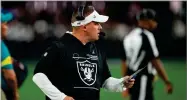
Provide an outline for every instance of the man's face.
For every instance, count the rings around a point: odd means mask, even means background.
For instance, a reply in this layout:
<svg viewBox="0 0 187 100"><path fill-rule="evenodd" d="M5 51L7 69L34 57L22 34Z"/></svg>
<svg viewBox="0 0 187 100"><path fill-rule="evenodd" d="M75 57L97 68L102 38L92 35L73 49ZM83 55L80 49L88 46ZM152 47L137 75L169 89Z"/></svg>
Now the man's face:
<svg viewBox="0 0 187 100"><path fill-rule="evenodd" d="M152 30L156 28L157 26L157 22L156 21L151 19L146 19L148 20L142 20L138 21L138 22L140 26L149 30Z"/></svg>
<svg viewBox="0 0 187 100"><path fill-rule="evenodd" d="M156 28L157 26L157 22L154 20L149 20L149 25L151 30Z"/></svg>
<svg viewBox="0 0 187 100"><path fill-rule="evenodd" d="M100 24L101 23L94 22L92 22L90 23L86 25L85 25L84 29L85 27L84 31L85 29L86 34L88 37L90 41L95 41L99 39L99 35L100 31L102 28Z"/></svg>
<svg viewBox="0 0 187 100"><path fill-rule="evenodd" d="M3 38L7 37L6 36L7 30L8 28L6 23L2 23L1 26L2 39Z"/></svg>

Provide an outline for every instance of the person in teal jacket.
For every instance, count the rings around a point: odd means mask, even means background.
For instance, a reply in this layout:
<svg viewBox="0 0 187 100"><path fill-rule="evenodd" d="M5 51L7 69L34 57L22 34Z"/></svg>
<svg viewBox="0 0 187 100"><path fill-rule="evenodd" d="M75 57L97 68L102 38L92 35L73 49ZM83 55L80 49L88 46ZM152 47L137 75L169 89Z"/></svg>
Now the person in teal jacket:
<svg viewBox="0 0 187 100"><path fill-rule="evenodd" d="M1 34L2 32L1 37L1 88L5 94L6 98L1 98L1 100L19 100L19 96L17 80L15 71L14 70L12 59L12 58L8 49L6 45L3 41L2 39L4 39L6 35L7 31L7 22L11 20L12 20L13 16L13 14L9 12L7 13L3 13L5 12L1 11Z"/></svg>

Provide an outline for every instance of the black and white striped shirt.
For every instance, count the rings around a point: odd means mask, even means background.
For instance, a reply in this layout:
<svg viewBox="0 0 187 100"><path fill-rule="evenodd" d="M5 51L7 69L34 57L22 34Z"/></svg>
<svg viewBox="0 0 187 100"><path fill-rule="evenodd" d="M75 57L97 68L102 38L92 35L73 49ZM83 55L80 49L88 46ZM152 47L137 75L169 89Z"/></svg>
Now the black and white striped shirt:
<svg viewBox="0 0 187 100"><path fill-rule="evenodd" d="M143 66L148 66L147 69L148 74L156 74L156 70L155 70L150 62L153 59L159 57L159 52L156 45L155 39L152 33L149 31L145 29L139 28L135 28L124 38L123 43L123 49L124 53L122 54L122 58L125 59L128 65L128 69L129 69L133 72L137 71L139 69L145 67Z"/></svg>

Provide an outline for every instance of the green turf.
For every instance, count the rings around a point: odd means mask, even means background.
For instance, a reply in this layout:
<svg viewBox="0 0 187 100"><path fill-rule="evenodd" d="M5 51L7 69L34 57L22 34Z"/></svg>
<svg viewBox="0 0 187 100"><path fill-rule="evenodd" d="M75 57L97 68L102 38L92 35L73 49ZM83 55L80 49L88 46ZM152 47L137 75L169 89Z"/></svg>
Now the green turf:
<svg viewBox="0 0 187 100"><path fill-rule="evenodd" d="M155 96L155 100L186 100L186 72L185 61L176 61L172 60L170 61L164 61L164 64L170 78L173 83L174 87L174 91L172 95L167 95L164 89L165 89L163 82L159 79L158 80L155 84L155 91L154 89ZM20 94L20 100L46 100L44 99L44 95L42 92L32 81L32 74L34 69L35 63L36 62L27 61L26 64L28 64L29 68L29 75L27 79L23 85L23 87L19 90ZM101 100L129 100L128 97L124 99L122 97L121 93L107 92L103 90L101 92ZM119 60L109 60L108 62L113 76L116 77L120 77L121 73L120 68L120 64Z"/></svg>

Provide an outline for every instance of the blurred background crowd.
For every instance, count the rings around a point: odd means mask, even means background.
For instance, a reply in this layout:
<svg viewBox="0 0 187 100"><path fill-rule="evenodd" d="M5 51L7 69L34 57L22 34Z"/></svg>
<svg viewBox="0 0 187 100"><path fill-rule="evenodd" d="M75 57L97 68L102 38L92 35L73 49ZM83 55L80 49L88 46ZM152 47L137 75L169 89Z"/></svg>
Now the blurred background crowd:
<svg viewBox="0 0 187 100"><path fill-rule="evenodd" d="M120 69L121 63L119 57L120 44L125 36L135 27L134 25L136 22L135 18L135 14L142 10L144 8L150 8L156 11L157 20L158 24L158 28L153 31L157 44L158 49L161 57L164 61L165 67L174 85L174 92L171 97L165 94L164 95L162 82L158 80L155 90L155 94L156 100L186 100L186 70L185 66L186 48L186 1L164 1L160 2L156 1L149 2L137 1L138 2L132 1L90 1L95 8L99 13L104 14L109 16L109 22L102 24L103 30L106 34L106 44L105 46L107 55L109 59L108 63L114 77L121 77L121 73ZM36 86L32 81L33 70L34 70L36 63L43 53L52 42L64 35L65 31L71 31L71 16L74 9L82 2L76 1L38 1L5 1L1 2L1 8L6 12L10 11L15 15L12 21L8 22L8 30L6 39L2 41L4 41L8 48L12 57L25 63L28 67L28 77L20 90L20 100L44 100L44 95ZM129 100L127 99L122 99L119 93L108 93L101 91L101 100Z"/></svg>
<svg viewBox="0 0 187 100"><path fill-rule="evenodd" d="M135 14L139 12L143 8L151 8L155 10L157 14L158 28L154 32L155 37L158 44L158 48L160 51L161 56L168 57L185 57L185 53L186 33L186 3L181 1L159 2L124 2L102 1L91 1L96 10L100 13L105 14L111 16L108 22L102 25L103 30L106 34L107 42L106 48L109 57L117 57L119 45L118 44L123 38L132 28L135 21ZM70 21L73 10L78 6L80 2L64 1L25 1L17 2L19 1L10 2L2 2L2 8L11 11L15 16L12 22L9 23L9 28L7 38L7 46L8 44L12 55L18 58L36 58L40 56L40 55L52 41L64 35L65 31L71 31Z"/></svg>

